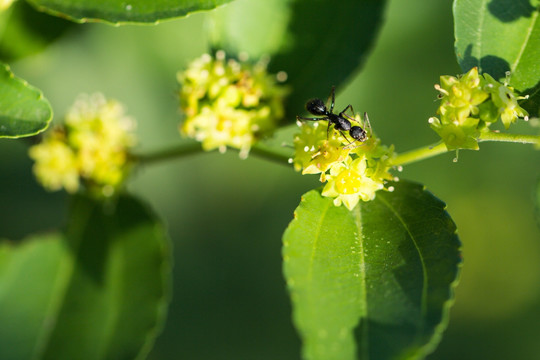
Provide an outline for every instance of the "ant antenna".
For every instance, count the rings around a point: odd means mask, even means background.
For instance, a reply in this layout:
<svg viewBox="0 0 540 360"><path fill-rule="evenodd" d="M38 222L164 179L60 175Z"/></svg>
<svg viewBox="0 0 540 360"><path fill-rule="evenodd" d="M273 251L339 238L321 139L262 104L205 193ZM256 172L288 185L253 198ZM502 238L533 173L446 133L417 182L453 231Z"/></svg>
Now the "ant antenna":
<svg viewBox="0 0 540 360"><path fill-rule="evenodd" d="M372 129L367 112L364 112L363 119L364 119L362 125L365 129L361 127L357 126L351 128L349 134L354 140L352 143L345 138L349 143L349 145L345 146L344 149L354 149L359 147L365 145L365 141L367 141L372 135ZM358 141L362 143L356 146L352 146ZM364 130L368 128L368 131Z"/></svg>
<svg viewBox="0 0 540 360"><path fill-rule="evenodd" d="M372 129L367 112L364 112L364 123L363 125L367 128L369 128L369 134L371 137L372 133ZM367 125L366 127L366 123L367 121Z"/></svg>

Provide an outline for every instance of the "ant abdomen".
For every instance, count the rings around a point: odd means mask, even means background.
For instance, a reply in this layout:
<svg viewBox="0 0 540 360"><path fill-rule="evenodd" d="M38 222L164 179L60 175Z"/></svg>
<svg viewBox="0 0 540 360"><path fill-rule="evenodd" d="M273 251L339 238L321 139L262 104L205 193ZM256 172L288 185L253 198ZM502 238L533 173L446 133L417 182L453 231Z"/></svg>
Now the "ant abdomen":
<svg viewBox="0 0 540 360"><path fill-rule="evenodd" d="M327 115L327 109L324 102L320 99L317 98L309 100L306 104L306 110L312 114L314 115L321 116Z"/></svg>

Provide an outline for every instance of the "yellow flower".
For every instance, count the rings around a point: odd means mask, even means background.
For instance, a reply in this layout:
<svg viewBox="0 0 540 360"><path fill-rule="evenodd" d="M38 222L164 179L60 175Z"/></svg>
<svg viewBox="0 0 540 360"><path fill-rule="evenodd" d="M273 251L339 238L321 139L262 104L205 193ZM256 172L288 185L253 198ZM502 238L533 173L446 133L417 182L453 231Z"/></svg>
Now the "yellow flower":
<svg viewBox="0 0 540 360"><path fill-rule="evenodd" d="M100 93L90 95L84 94L79 96L73 106L66 115L65 122L66 126L70 129L69 139L73 146L77 147L86 146L91 146L91 143L97 143L115 148L122 148L134 146L135 139L131 132L135 127L135 123L133 119L125 115L125 110L122 104L114 100L108 100Z"/></svg>
<svg viewBox="0 0 540 360"><path fill-rule="evenodd" d="M29 155L35 162L33 169L35 175L47 190L55 191L64 188L71 193L76 192L79 188L79 181L78 162L75 152L66 144L63 132L58 129L53 129L49 136L41 143L30 148Z"/></svg>
<svg viewBox="0 0 540 360"><path fill-rule="evenodd" d="M376 181L367 175L367 160L365 155L354 160L350 156L343 162L334 164L330 169L330 173L327 177L328 182L322 192L322 196L334 197L334 205L339 206L343 203L350 211L356 206L360 199L364 201L371 201L375 196L375 192L385 187L382 182Z"/></svg>
<svg viewBox="0 0 540 360"><path fill-rule="evenodd" d="M343 137L337 132L331 129L329 134L327 131L328 127L328 121L322 121L310 123L299 123L302 132L294 136L295 155L293 163L297 171L302 170L302 174L314 174L326 172L334 163L344 161L351 150L343 145L344 141Z"/></svg>
<svg viewBox="0 0 540 360"><path fill-rule="evenodd" d="M181 107L186 116L185 120L180 129L183 134L202 142L203 149L209 151L217 148L223 153L228 147L239 149L241 157L246 157L252 145L262 137L271 133L284 113L283 100L288 91L283 87L277 84L275 77L268 74L265 62L260 62L254 65L241 61L231 59L226 60L224 51L217 51L215 59L207 54L193 61L185 71L178 73L177 77L181 87L179 95Z"/></svg>
<svg viewBox="0 0 540 360"><path fill-rule="evenodd" d="M64 127L54 131L45 137L43 143L30 148L30 156L36 161L35 172L38 179L46 187L51 190L58 190L63 187L69 192L78 191L80 181L93 190L97 190L99 194L106 196L112 195L117 187L121 185L127 173L128 167L128 150L135 144L135 138L130 132L134 126L133 120L125 115L123 105L113 100L106 100L104 96L100 94L89 95L81 95L67 114Z"/></svg>
<svg viewBox="0 0 540 360"><path fill-rule="evenodd" d="M202 144L203 149L207 151L218 148L221 152L225 152L228 145L241 150L241 157L246 156L254 139L254 133L250 128L253 115L250 111L242 110L217 103L214 107L208 106L202 107L200 113L192 117L190 121L185 123L182 129L188 135L203 143Z"/></svg>
<svg viewBox="0 0 540 360"><path fill-rule="evenodd" d="M14 1L15 0L0 0L0 11L2 11L8 9Z"/></svg>
<svg viewBox="0 0 540 360"><path fill-rule="evenodd" d="M106 100L102 94L89 95L81 95L66 116L66 126L68 130L68 141L77 151L80 164L80 172L82 177L101 186L107 185L115 187L122 182L124 175L128 148L134 145L135 140L130 131L135 127L132 119L124 115L124 107L115 100Z"/></svg>
<svg viewBox="0 0 540 360"><path fill-rule="evenodd" d="M302 132L295 135L294 141L295 153L293 160L296 171L302 170L302 174L320 174L320 182L327 182L322 192L323 196L334 198L334 205L339 207L342 203L351 211L360 200L369 201L373 199L377 190L383 189L386 182L395 178L388 172L392 166L391 161L394 155L394 148L381 145L379 140L372 131L371 126L362 122L359 115L355 115L355 120L363 129L367 129L367 139L360 143L348 138L350 136L336 130L331 127L328 133L328 121L298 122Z"/></svg>

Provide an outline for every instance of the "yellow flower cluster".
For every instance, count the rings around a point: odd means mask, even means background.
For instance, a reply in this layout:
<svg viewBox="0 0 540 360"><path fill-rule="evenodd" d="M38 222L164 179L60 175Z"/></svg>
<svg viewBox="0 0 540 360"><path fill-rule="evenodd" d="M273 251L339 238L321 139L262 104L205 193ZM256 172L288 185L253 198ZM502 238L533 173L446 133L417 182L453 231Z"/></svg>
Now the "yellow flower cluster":
<svg viewBox="0 0 540 360"><path fill-rule="evenodd" d="M0 11L6 10L7 9L11 6L14 1L15 0L0 0Z"/></svg>
<svg viewBox="0 0 540 360"><path fill-rule="evenodd" d="M506 129L520 117L527 119L528 113L518 105L517 101L524 98L516 95L512 88L495 80L487 73L480 75L476 67L460 77L446 76L441 76L440 83L434 86L440 93L441 104L437 112L441 118L432 117L429 121L432 127L440 136L449 150L466 149L478 149L478 138L481 131L488 131L490 125L500 118Z"/></svg>
<svg viewBox="0 0 540 360"><path fill-rule="evenodd" d="M369 201L374 199L376 191L384 189L386 182L395 178L389 173L391 166L390 161L394 154L393 147L387 147L380 144L380 140L375 137L369 128L368 139L362 143L355 143L353 139L346 138L332 128L328 131L328 121L318 121L306 123L298 122L301 132L294 137L295 155L293 159L294 168L298 171L302 170L302 174L320 174L320 181L326 183L322 191L323 196L334 198L334 206L345 205L350 211L358 204L359 200ZM360 116L356 114L355 119L366 130L365 124L361 121Z"/></svg>
<svg viewBox="0 0 540 360"><path fill-rule="evenodd" d="M239 61L232 59L227 60L223 51L218 51L215 57L206 54L192 62L185 71L178 73L177 77L181 88L179 92L181 107L186 117L180 129L182 133L201 142L204 150L209 151L217 148L221 152L225 152L227 147L239 149L241 157L245 158L254 142L273 131L284 113L283 100L287 92L286 88L278 84L278 79L282 81L286 77L283 73L276 77L268 75L265 61L260 61L253 65L245 61Z"/></svg>
<svg viewBox="0 0 540 360"><path fill-rule="evenodd" d="M65 124L54 128L46 135L41 143L30 148L29 153L30 157L35 160L34 172L38 180L49 190L58 190L62 188L71 193L78 191L82 183L92 190L98 190L101 195L110 196L122 183L127 173L128 163L128 149L135 144L135 138L130 132L134 127L134 121L125 115L123 105L113 100L106 100L104 96L100 94L89 95L81 95L67 114L65 118Z"/></svg>

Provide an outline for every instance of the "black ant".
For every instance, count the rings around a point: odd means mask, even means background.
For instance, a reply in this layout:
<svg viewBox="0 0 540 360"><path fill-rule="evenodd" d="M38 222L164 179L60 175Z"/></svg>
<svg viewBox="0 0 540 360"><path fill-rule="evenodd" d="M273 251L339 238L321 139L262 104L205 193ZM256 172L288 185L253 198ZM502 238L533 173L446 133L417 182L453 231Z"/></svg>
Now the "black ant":
<svg viewBox="0 0 540 360"><path fill-rule="evenodd" d="M316 118L297 116L297 120L306 120L313 121L328 120L327 139L331 124L351 145L354 143L349 141L343 132L347 132L348 131L351 138L362 143L368 139L368 134L361 126L352 126L350 121L357 122L354 118L346 114L346 111L350 109L354 117L354 110L350 104L342 111L338 114L333 113L335 101L335 88L333 85L329 98L331 98L330 108L328 109L323 101L319 98L315 98L308 101L305 106L307 111L312 114L320 117ZM368 113L364 113L364 122L366 122L371 130L371 128L367 114Z"/></svg>

